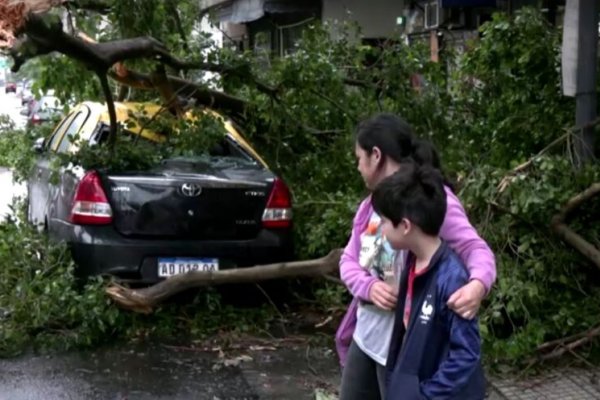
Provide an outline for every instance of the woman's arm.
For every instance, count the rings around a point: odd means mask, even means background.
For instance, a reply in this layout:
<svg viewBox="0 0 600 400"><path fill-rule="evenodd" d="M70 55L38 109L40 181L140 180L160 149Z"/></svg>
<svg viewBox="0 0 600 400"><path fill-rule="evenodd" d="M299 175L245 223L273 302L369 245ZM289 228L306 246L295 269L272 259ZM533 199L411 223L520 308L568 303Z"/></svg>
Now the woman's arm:
<svg viewBox="0 0 600 400"><path fill-rule="evenodd" d="M354 218L351 236L345 248L340 260L340 277L353 296L357 297L364 301L370 301L369 293L371 288L374 283L378 282L378 279L370 274L367 270L361 267L358 261L360 252L361 243L360 236L365 227L372 213L372 209L369 197L361 203Z"/></svg>
<svg viewBox="0 0 600 400"><path fill-rule="evenodd" d="M446 188L447 200L447 210L444 222L441 228L440 235L460 257L467 268L470 276L470 280L479 280L488 292L490 290L496 278L496 265L494 255L487 243L480 237L475 229L470 223L463 207L459 200L449 188Z"/></svg>
<svg viewBox="0 0 600 400"><path fill-rule="evenodd" d="M496 266L494 254L484 240L480 237L475 229L470 223L463 207L459 200L450 189L446 187L447 201L447 210L445 219L441 229L440 235L460 257L469 271L470 281L454 293L448 301L448 306L464 318L473 318L476 314L483 299L490 290L496 278Z"/></svg>

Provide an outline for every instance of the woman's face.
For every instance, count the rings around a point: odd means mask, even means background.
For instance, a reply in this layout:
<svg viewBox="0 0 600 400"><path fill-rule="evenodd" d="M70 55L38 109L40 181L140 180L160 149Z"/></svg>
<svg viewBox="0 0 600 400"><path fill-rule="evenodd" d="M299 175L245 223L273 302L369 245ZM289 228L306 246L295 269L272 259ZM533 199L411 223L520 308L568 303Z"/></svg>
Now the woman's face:
<svg viewBox="0 0 600 400"><path fill-rule="evenodd" d="M370 154L357 143L355 146L355 153L357 160L357 168L367 188L370 190L374 189L379 180L379 176L381 160L381 152L377 147L373 148Z"/></svg>

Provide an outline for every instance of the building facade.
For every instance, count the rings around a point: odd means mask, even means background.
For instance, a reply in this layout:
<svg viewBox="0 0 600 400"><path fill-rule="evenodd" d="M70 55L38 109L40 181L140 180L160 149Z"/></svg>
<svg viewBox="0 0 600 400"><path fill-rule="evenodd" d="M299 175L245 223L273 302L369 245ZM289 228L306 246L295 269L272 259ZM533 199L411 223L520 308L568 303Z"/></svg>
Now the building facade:
<svg viewBox="0 0 600 400"><path fill-rule="evenodd" d="M552 23L557 23L566 0L358 0L200 0L202 12L211 14L223 33L224 42L241 49L250 49L278 56L282 56L294 51L294 46L305 28L316 21L356 22L360 29L360 35L358 39L371 44L387 39L404 37L408 42L429 41L433 60L438 59L440 51L444 46L463 48L468 41L478 35L478 28L492 17L495 11L513 11L524 6L539 6L547 13ZM331 34L334 38L338 33L332 28Z"/></svg>

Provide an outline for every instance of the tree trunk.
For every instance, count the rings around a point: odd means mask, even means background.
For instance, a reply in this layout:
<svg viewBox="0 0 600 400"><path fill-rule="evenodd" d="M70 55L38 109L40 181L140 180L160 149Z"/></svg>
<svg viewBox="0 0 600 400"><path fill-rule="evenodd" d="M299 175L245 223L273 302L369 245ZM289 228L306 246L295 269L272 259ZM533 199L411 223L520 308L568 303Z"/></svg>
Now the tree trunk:
<svg viewBox="0 0 600 400"><path fill-rule="evenodd" d="M154 307L171 296L191 288L236 283L243 283L258 282L267 280L303 276L318 276L337 271L342 249L334 249L327 256L317 259L263 265L246 268L233 269L211 272L200 272L196 271L174 276L149 287L141 289L132 289L113 283L107 287L106 292L111 299L123 308L142 313L151 313Z"/></svg>

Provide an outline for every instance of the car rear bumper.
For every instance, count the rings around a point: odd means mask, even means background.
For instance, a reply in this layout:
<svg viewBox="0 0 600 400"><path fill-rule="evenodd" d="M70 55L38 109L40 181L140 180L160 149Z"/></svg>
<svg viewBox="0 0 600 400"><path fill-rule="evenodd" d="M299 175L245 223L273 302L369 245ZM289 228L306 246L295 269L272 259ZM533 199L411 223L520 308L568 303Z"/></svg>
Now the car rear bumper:
<svg viewBox="0 0 600 400"><path fill-rule="evenodd" d="M87 226L75 225L62 221L51 221L50 236L57 240L67 242L70 248L77 267L78 275L85 276L104 274L114 275L124 280L141 283L154 283L162 279L158 275L158 259L172 257L218 258L220 270L286 261L293 259L293 243L291 230L262 230L255 238L248 240L233 240L227 241L146 239L128 238L121 235L111 226Z"/></svg>

